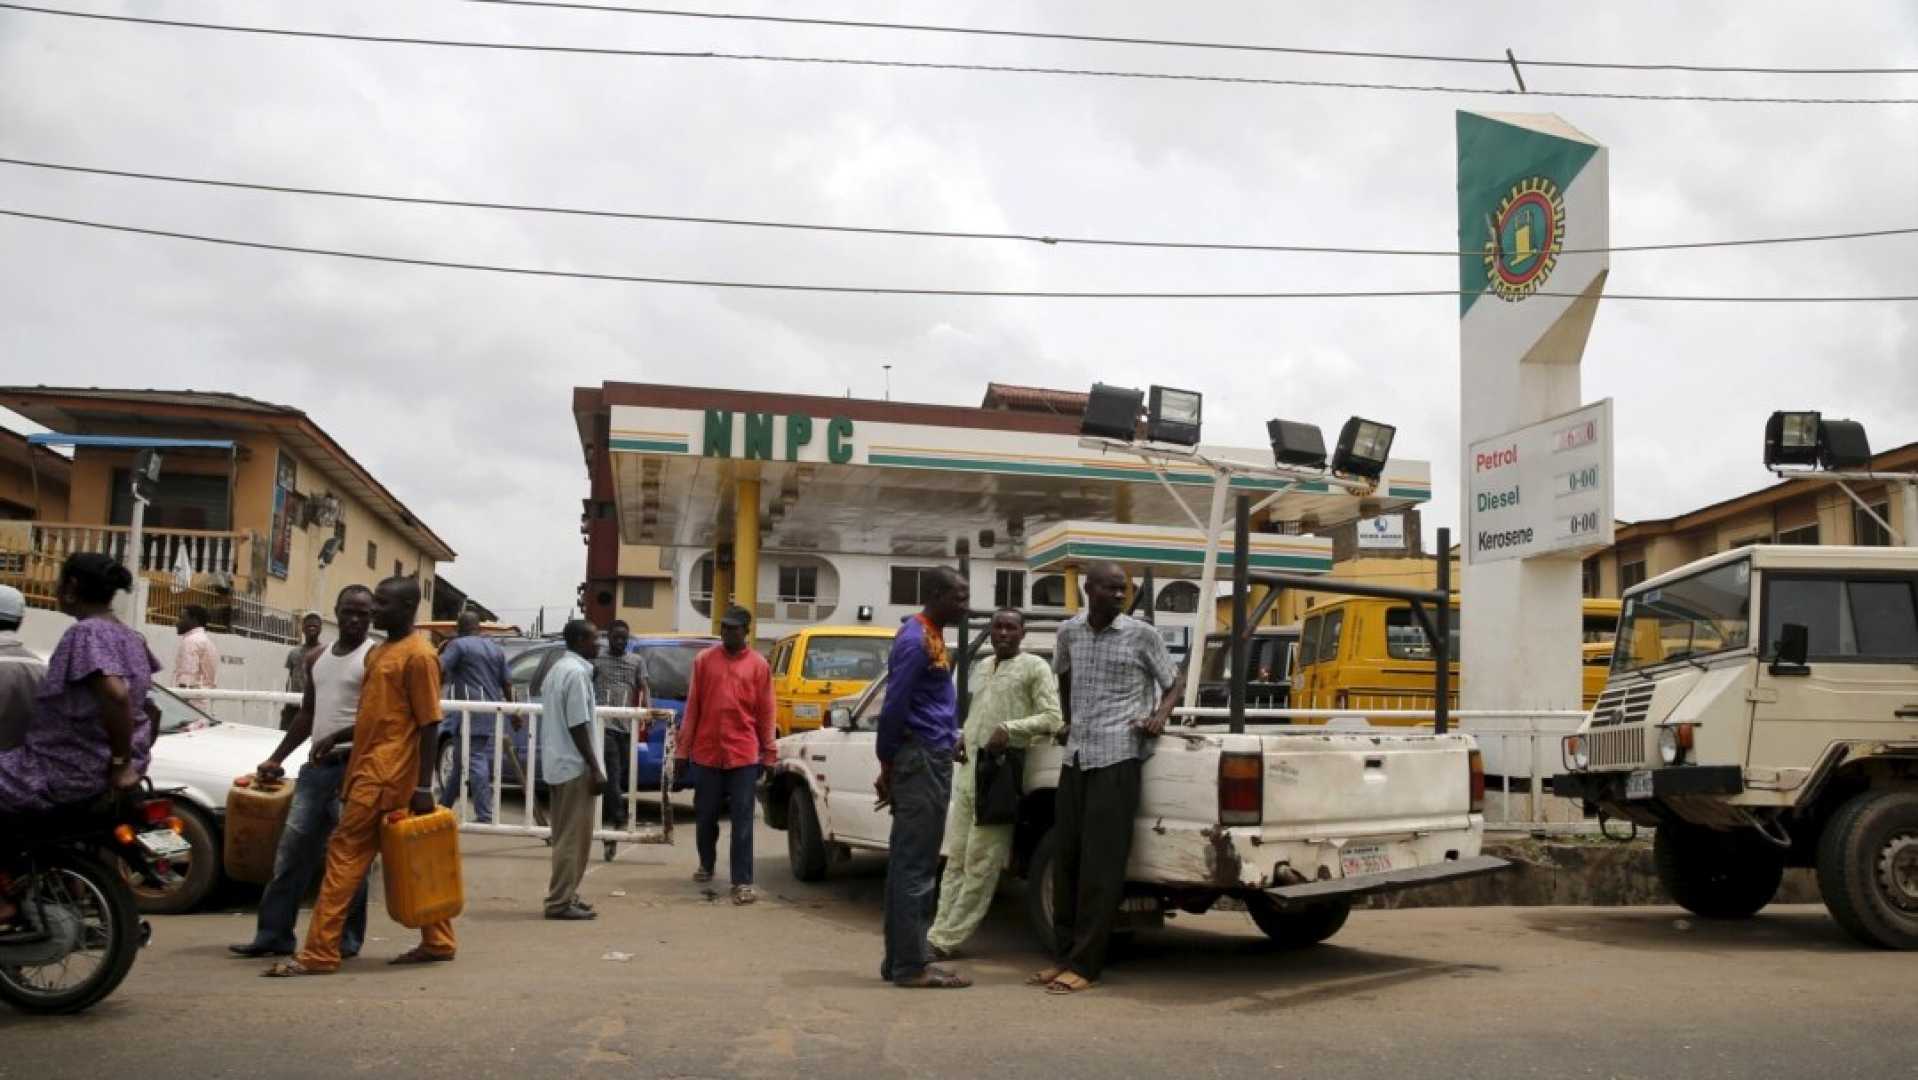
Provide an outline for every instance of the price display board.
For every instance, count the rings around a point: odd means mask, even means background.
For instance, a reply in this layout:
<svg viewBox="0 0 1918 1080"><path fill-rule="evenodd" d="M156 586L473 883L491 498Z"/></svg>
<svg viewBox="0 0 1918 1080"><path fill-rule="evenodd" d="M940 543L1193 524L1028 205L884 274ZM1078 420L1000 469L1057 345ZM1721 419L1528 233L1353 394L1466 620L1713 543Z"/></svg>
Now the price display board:
<svg viewBox="0 0 1918 1080"><path fill-rule="evenodd" d="M1610 398L1572 412L1471 444L1466 461L1468 497L1465 554L1472 564L1535 557L1584 555L1613 543L1613 412Z"/></svg>

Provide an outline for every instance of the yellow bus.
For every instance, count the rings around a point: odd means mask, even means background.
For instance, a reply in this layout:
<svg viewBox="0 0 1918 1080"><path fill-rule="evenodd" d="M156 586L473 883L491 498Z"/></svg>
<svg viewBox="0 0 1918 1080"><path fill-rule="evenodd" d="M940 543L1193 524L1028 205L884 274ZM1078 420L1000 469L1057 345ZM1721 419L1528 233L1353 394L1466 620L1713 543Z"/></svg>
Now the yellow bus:
<svg viewBox="0 0 1918 1080"><path fill-rule="evenodd" d="M1291 689L1292 707L1307 709L1390 709L1427 710L1433 708L1433 667L1431 642L1416 620L1408 602L1352 597L1316 607L1303 622ZM1618 600L1588 599L1583 601L1582 663L1583 708L1590 709L1605 684L1621 605ZM1460 605L1455 595L1451 608L1452 706L1457 707L1459 628Z"/></svg>
<svg viewBox="0 0 1918 1080"><path fill-rule="evenodd" d="M779 736L822 727L826 710L836 698L856 694L885 672L887 659L896 630L866 625L809 627L780 639L771 650L770 663L776 709L776 729Z"/></svg>

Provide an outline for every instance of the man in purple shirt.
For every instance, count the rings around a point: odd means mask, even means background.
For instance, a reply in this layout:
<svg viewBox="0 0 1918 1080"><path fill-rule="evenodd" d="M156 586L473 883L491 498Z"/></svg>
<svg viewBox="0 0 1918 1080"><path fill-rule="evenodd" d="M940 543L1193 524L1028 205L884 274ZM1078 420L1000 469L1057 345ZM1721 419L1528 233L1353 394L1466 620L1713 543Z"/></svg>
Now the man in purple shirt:
<svg viewBox="0 0 1918 1080"><path fill-rule="evenodd" d="M876 740L881 773L875 785L880 807L890 804L893 813L884 901L885 952L880 977L904 988L961 988L972 985L968 977L932 965L927 935L936 913L938 861L951 789L953 749L958 737L953 659L944 640L944 629L962 620L970 602L967 582L951 568L941 568L923 580L924 610L906 621L893 641Z"/></svg>

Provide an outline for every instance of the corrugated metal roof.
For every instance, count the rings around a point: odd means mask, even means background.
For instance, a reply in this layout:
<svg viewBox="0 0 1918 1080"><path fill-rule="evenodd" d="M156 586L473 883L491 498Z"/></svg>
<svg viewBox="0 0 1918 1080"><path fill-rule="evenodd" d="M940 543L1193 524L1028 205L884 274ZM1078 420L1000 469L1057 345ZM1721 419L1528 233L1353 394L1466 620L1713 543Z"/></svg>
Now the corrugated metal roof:
<svg viewBox="0 0 1918 1080"><path fill-rule="evenodd" d="M1089 397L1088 393L992 382L988 384L981 407L985 409L1039 412L1070 416L1083 416Z"/></svg>

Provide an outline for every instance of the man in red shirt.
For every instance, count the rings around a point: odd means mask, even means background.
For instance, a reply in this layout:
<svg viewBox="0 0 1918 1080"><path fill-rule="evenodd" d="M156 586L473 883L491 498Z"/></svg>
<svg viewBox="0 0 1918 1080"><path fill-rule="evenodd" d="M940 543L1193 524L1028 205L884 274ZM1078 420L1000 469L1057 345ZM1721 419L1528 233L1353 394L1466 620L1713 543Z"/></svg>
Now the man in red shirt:
<svg viewBox="0 0 1918 1080"><path fill-rule="evenodd" d="M713 879L722 802L730 801L730 876L734 904L751 904L757 899L753 889L754 792L760 769L776 762L774 705L769 664L750 647L751 614L735 605L721 617L721 645L705 649L695 660L675 754L678 768L684 771L690 759L695 790L697 869L694 880L707 883Z"/></svg>

